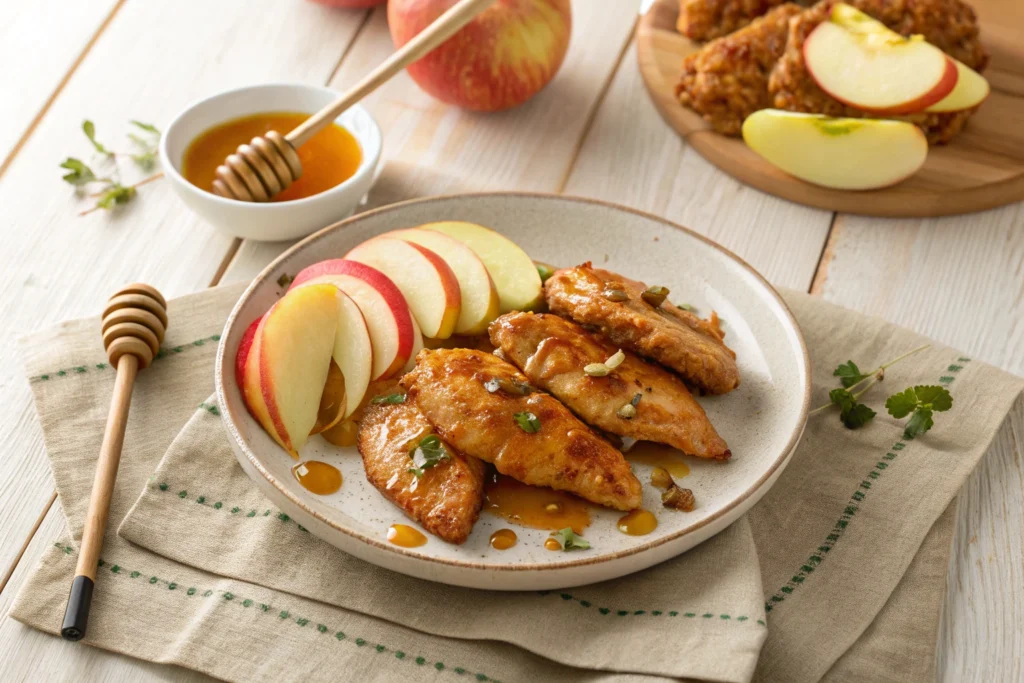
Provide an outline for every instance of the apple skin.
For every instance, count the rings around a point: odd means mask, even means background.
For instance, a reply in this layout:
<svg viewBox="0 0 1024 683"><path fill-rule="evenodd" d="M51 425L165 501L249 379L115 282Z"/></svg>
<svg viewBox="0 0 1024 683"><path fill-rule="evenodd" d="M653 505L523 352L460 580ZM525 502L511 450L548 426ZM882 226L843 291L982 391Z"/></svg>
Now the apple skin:
<svg viewBox="0 0 1024 683"><path fill-rule="evenodd" d="M354 9L363 8L368 8L383 4L388 0L311 0L311 1L325 6L339 8L350 8Z"/></svg>
<svg viewBox="0 0 1024 683"><path fill-rule="evenodd" d="M928 107L925 111L932 113L943 113L960 111L980 106L990 93L990 86L986 79L978 73L957 60L953 60L958 71L958 79L955 87L947 97L935 104Z"/></svg>
<svg viewBox="0 0 1024 683"><path fill-rule="evenodd" d="M252 347L258 327L262 319L262 317L253 321L244 332L239 344L235 362L235 376L238 387L244 393L245 389L244 384L244 378L247 359Z"/></svg>
<svg viewBox="0 0 1024 683"><path fill-rule="evenodd" d="M473 111L492 112L514 107L530 99L555 77L564 59L571 35L571 9L569 0L497 0L492 6L482 12L446 42L407 68L412 79L426 92L443 102ZM389 28L395 47L401 47L457 2L455 0L390 0L387 7Z"/></svg>

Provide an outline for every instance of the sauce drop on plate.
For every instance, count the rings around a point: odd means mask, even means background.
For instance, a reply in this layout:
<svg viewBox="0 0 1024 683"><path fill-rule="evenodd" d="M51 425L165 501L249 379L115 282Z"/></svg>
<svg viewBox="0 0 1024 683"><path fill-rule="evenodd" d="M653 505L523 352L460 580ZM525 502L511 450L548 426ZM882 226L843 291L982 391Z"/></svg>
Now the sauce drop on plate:
<svg viewBox="0 0 1024 683"><path fill-rule="evenodd" d="M624 456L628 461L641 463L663 468L677 480L687 476L690 470L684 459L684 454L680 451L665 445L642 441L635 444L633 448L626 452Z"/></svg>
<svg viewBox="0 0 1024 683"><path fill-rule="evenodd" d="M230 120L206 130L191 142L185 152L182 163L182 175L192 184L201 189L211 192L216 168L243 143L249 143L253 137L261 136L272 130L285 135L308 118L309 114L288 112L266 112ZM302 176L288 188L274 197L271 201L278 202L305 198L318 194L343 182L355 174L362 160L362 151L354 136L347 130L337 124L332 124L314 136L297 150L302 166Z"/></svg>
<svg viewBox="0 0 1024 683"><path fill-rule="evenodd" d="M655 530L658 525L657 519L653 513L643 509L638 509L632 511L618 520L617 527L619 531L628 535L638 536L648 534Z"/></svg>
<svg viewBox="0 0 1024 683"><path fill-rule="evenodd" d="M557 530L570 527L579 535L590 523L590 506L582 500L570 494L541 487L529 486L509 477L497 474L486 484L484 510L514 523L533 528L545 530Z"/></svg>
<svg viewBox="0 0 1024 683"><path fill-rule="evenodd" d="M517 535L510 529L499 529L492 534L489 540L491 547L497 550L507 550L517 544Z"/></svg>
<svg viewBox="0 0 1024 683"><path fill-rule="evenodd" d="M390 526L387 533L387 540L393 544L403 547L416 547L424 545L427 539L424 534L412 527L402 524L395 524Z"/></svg>
<svg viewBox="0 0 1024 683"><path fill-rule="evenodd" d="M293 474L302 486L309 491L318 495L328 495L336 492L341 488L343 481L342 473L335 467L325 462L312 460L297 464L292 469Z"/></svg>
<svg viewBox="0 0 1024 683"><path fill-rule="evenodd" d="M545 541L544 546L546 550L555 551L562 550L562 546L557 539L548 537Z"/></svg>

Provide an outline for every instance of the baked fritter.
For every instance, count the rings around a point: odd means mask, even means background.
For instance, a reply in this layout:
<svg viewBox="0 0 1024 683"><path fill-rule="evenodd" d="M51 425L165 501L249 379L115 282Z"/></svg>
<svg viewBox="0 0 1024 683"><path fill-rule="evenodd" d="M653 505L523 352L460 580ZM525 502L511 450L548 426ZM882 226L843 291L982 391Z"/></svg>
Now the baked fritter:
<svg viewBox="0 0 1024 683"><path fill-rule="evenodd" d="M358 446L368 481L407 515L431 533L450 543L461 544L467 539L483 505L485 466L479 459L465 456L449 446L450 457L425 470L419 479L408 470L413 466L410 453L423 437L433 433L431 425L411 402L396 405L372 405L367 408L359 427Z"/></svg>
<svg viewBox="0 0 1024 683"><path fill-rule="evenodd" d="M705 320L666 301L657 309L643 300L642 295L647 288L645 284L602 269L596 269L588 262L577 267L559 270L546 281L544 290L547 303L553 312L569 317L581 324L594 326L614 344L655 360L679 373L688 381L713 394L724 394L736 388L740 381L734 352L723 343L724 334L718 324L717 314L712 313L711 320ZM626 294L626 301L613 301L606 297L606 291L620 291Z"/></svg>
<svg viewBox="0 0 1024 683"><path fill-rule="evenodd" d="M617 348L577 324L554 315L514 312L500 317L489 326L490 341L514 364L519 367L533 385L550 392L585 422L606 432L635 439L665 443L692 455L705 458L728 459L731 453L683 382L662 367L648 363L630 352L624 352L625 360L605 376L590 376L583 370L588 364L602 363L617 352ZM637 399L632 417L619 416L619 411Z"/></svg>
<svg viewBox="0 0 1024 683"><path fill-rule="evenodd" d="M677 21L677 31L695 41L707 41L727 35L744 27L773 8L785 2L785 0L680 0L680 9Z"/></svg>
<svg viewBox="0 0 1024 683"><path fill-rule="evenodd" d="M468 349L422 350L417 357L415 368L401 379L401 384L442 439L463 453L494 464L498 471L527 484L568 491L594 503L621 510L635 509L641 505L641 485L620 452L598 436L556 399L542 392L530 391L527 380L515 367L490 354ZM505 383L512 391L497 387L491 392L485 383ZM535 421L528 420L526 414L534 415Z"/></svg>
<svg viewBox="0 0 1024 683"><path fill-rule="evenodd" d="M988 62L988 57L980 42L976 16L970 6L960 0L845 0L845 2L905 36L920 34L929 42L976 71L982 71ZM828 18L834 5L841 0L823 0L790 21L785 50L772 71L768 84L774 107L794 111L848 117L872 116L858 109L844 105L821 90L808 72L803 54L804 42L813 29ZM887 117L911 122L923 130L930 144L946 143L959 133L977 108L946 113L920 113L903 116Z"/></svg>
<svg viewBox="0 0 1024 683"><path fill-rule="evenodd" d="M732 136L740 136L743 120L755 111L773 106L768 87L768 77L773 67L785 50L788 32L788 21L802 11L801 6L787 2L734 33L715 40L684 59L681 79L676 87L676 95L680 103L696 111L719 133Z"/></svg>

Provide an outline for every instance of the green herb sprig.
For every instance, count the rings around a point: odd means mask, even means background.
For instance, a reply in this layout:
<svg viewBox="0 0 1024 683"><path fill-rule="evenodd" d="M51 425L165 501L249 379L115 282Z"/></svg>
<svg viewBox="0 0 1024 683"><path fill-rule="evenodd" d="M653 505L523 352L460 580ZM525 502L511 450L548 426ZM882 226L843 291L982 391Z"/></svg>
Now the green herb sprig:
<svg viewBox="0 0 1024 683"><path fill-rule="evenodd" d="M551 537L556 539L562 547L562 551L580 550L591 549L591 544L587 540L575 533L571 527L567 527L550 534Z"/></svg>
<svg viewBox="0 0 1024 683"><path fill-rule="evenodd" d="M911 415L904 431L904 438L912 439L919 434L927 432L933 425L933 412L943 412L949 410L952 406L952 398L947 389L941 386L929 385L918 385L889 397L885 404L889 414L898 419Z"/></svg>
<svg viewBox="0 0 1024 683"><path fill-rule="evenodd" d="M411 450L409 454L413 466L406 470L414 475L417 479L421 478L427 469L431 469L442 461L452 458L449 451L442 441L435 435L431 434L423 438L416 447Z"/></svg>

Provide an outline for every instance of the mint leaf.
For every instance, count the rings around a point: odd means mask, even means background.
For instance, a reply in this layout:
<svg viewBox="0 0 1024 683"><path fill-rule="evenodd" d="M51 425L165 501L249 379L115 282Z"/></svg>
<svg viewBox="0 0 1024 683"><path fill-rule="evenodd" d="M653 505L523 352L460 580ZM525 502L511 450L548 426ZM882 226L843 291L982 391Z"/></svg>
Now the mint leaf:
<svg viewBox="0 0 1024 683"><path fill-rule="evenodd" d="M102 193L96 204L97 207L105 209L111 209L118 205L122 205L128 203L136 194L136 188L129 186L125 186L115 183Z"/></svg>
<svg viewBox="0 0 1024 683"><path fill-rule="evenodd" d="M562 547L563 551L568 551L578 549L582 550L591 548L590 543L585 539L575 533L571 527L566 527L551 534L551 537L555 538Z"/></svg>
<svg viewBox="0 0 1024 683"><path fill-rule="evenodd" d="M113 152L108 149L95 138L95 127L92 121L88 120L84 120L82 125L82 129L84 133L96 150L98 152L106 156L112 156Z"/></svg>
<svg viewBox="0 0 1024 683"><path fill-rule="evenodd" d="M908 388L902 392L896 393L888 398L885 405L889 414L898 419L902 418L914 411L920 403L914 388Z"/></svg>
<svg viewBox="0 0 1024 683"><path fill-rule="evenodd" d="M871 375L862 373L859 368L852 360L848 360L845 364L841 364L833 371L833 376L839 377L842 385L848 388L857 384Z"/></svg>
<svg viewBox="0 0 1024 683"><path fill-rule="evenodd" d="M60 164L60 168L70 171L62 177L64 181L76 186L81 186L97 180L96 176L89 166L77 158L70 157Z"/></svg>
<svg viewBox="0 0 1024 683"><path fill-rule="evenodd" d="M520 412L513 415L515 421L522 430L528 433L535 433L539 431L541 427L541 424L537 416L530 412Z"/></svg>
<svg viewBox="0 0 1024 683"><path fill-rule="evenodd" d="M409 455L414 465L407 470L418 478L422 477L426 470L431 469L443 460L450 459L450 455L447 448L436 435L431 434L423 438L415 448L410 451Z"/></svg>
<svg viewBox="0 0 1024 683"><path fill-rule="evenodd" d="M910 420L905 427L904 438L911 439L918 435L926 432L933 426L932 411L926 408L918 408L913 414Z"/></svg>

